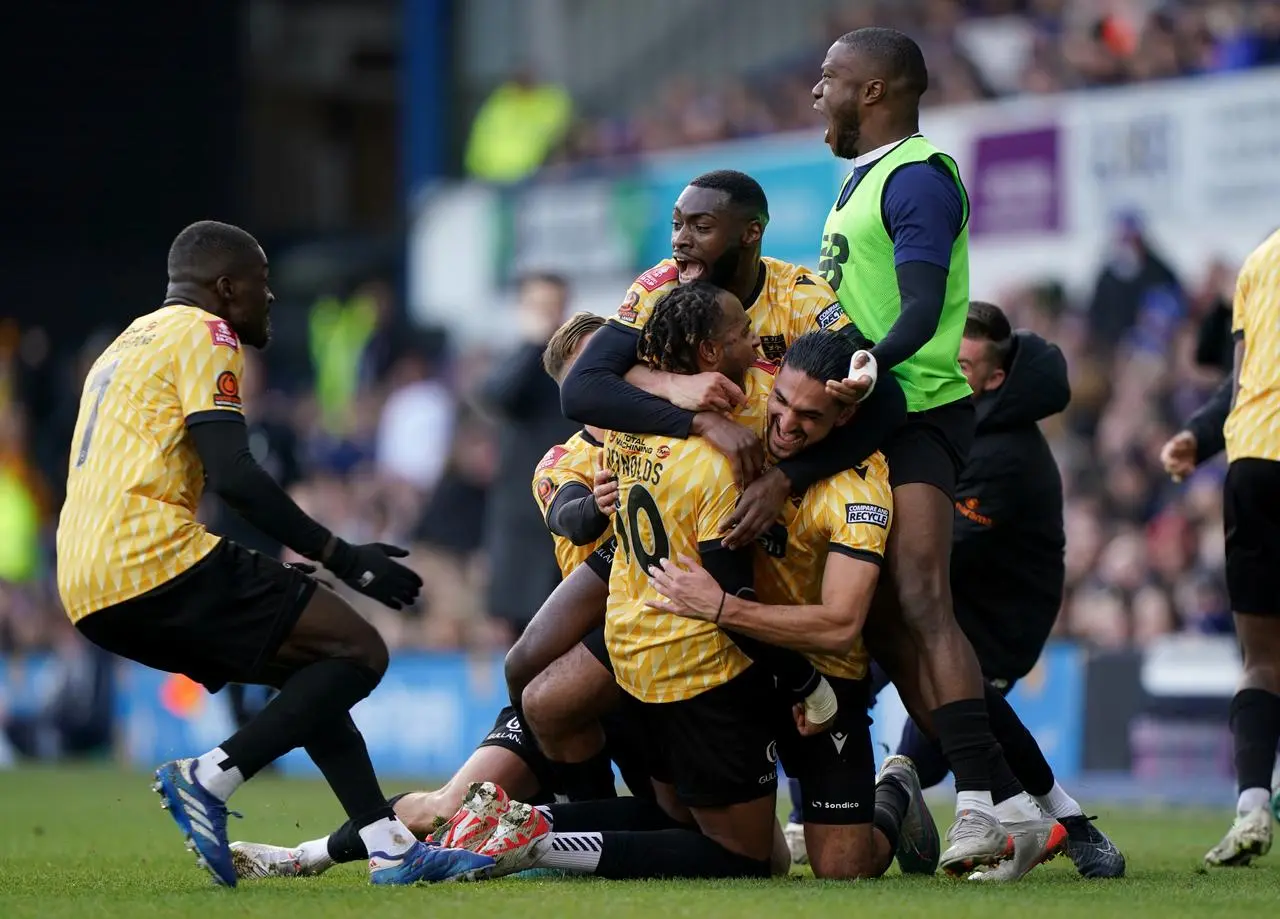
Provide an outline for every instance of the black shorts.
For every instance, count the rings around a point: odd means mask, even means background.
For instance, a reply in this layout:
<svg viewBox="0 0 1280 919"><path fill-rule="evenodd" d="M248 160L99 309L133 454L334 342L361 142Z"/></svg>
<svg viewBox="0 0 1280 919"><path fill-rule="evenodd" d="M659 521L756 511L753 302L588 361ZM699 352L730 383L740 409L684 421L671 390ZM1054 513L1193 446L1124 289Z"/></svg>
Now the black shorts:
<svg viewBox="0 0 1280 919"><path fill-rule="evenodd" d="M785 699L775 703L777 751L786 775L800 782L804 823L839 825L865 824L871 822L874 815L876 768L870 731L871 720L868 714L870 681L826 677L837 696L839 707L831 730L809 737L801 736L795 726L790 706Z"/></svg>
<svg viewBox="0 0 1280 919"><path fill-rule="evenodd" d="M513 753L525 763L537 779L540 789L537 799L526 803L539 804L554 800L551 767L550 763L539 747L532 732L526 730L520 715L513 706L506 706L499 712L492 728L483 740L478 744L478 748L491 747L500 747Z"/></svg>
<svg viewBox="0 0 1280 919"><path fill-rule="evenodd" d="M260 683L263 669L292 630L317 587L317 582L300 570L223 538L205 558L177 577L140 596L91 613L77 622L78 630L93 643L110 652L160 671L184 674L215 693L227 683Z"/></svg>
<svg viewBox="0 0 1280 919"><path fill-rule="evenodd" d="M1232 610L1237 613L1257 615L1280 615L1280 462L1245 457L1230 463L1225 481L1223 513L1224 517L1227 585Z"/></svg>
<svg viewBox="0 0 1280 919"><path fill-rule="evenodd" d="M611 576L611 569L613 558L617 545L616 537L612 537L588 555L584 563L599 577L607 584Z"/></svg>
<svg viewBox="0 0 1280 919"><path fill-rule="evenodd" d="M721 807L743 803L773 794L777 785L777 754L771 713L778 702L772 679L756 664L732 680L689 699L664 703L642 703L628 697L623 714L633 716L653 752L650 767L654 779L674 786L678 800L687 807Z"/></svg>
<svg viewBox="0 0 1280 919"><path fill-rule="evenodd" d="M908 414L905 420L890 436L882 451L888 465L890 482L893 487L916 483L932 484L953 500L957 482L966 463L974 438L976 420L974 406L969 396L932 409Z"/></svg>
<svg viewBox="0 0 1280 919"><path fill-rule="evenodd" d="M589 633L581 640L581 644L591 653L594 658L612 674L614 673L613 663L609 654L605 638L605 625L600 625Z"/></svg>

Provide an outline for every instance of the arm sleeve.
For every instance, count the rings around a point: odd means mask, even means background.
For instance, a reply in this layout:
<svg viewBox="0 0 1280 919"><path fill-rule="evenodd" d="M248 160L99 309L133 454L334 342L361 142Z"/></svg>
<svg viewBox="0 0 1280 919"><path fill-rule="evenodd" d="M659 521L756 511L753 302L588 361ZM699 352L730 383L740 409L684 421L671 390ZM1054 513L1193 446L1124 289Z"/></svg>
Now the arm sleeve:
<svg viewBox="0 0 1280 919"><path fill-rule="evenodd" d="M778 468L788 477L794 493L800 494L818 481L862 464L881 447L906 416L905 397L893 373L885 373L880 376L871 395L859 405L852 422L834 429L828 439L779 464Z"/></svg>
<svg viewBox="0 0 1280 919"><path fill-rule="evenodd" d="M625 380L624 375L636 362L636 334L610 322L594 334L562 384L561 395L564 414L574 421L624 433L662 435L684 439L689 435L694 413L683 410L660 398L646 393Z"/></svg>
<svg viewBox="0 0 1280 919"><path fill-rule="evenodd" d="M302 511L287 494L253 458L248 442L247 428L238 415L220 411L221 419L203 418L204 423L188 421L188 431L203 465L209 486L246 520L268 536L310 559L320 558L332 534Z"/></svg>
<svg viewBox="0 0 1280 919"><path fill-rule="evenodd" d="M1233 390L1233 376L1229 372L1223 379L1208 401L1190 417L1185 426L1196 438L1196 464L1203 463L1225 449L1224 425L1231 409Z"/></svg>
<svg viewBox="0 0 1280 919"><path fill-rule="evenodd" d="M903 167L891 177L885 187L882 209L886 228L894 244L894 256L901 299L901 312L898 319L873 350L880 370L890 369L913 355L933 337L941 317L952 249L964 223L964 206L960 191L953 177L942 167L927 162Z"/></svg>
<svg viewBox="0 0 1280 919"><path fill-rule="evenodd" d="M567 539L577 546L589 545L597 540L609 526L610 518L600 512L592 492L579 482L563 484L557 491L546 514L546 524L552 533Z"/></svg>
<svg viewBox="0 0 1280 919"><path fill-rule="evenodd" d="M541 378L545 373L542 363L543 346L532 343L524 343L506 359L501 361L483 382L479 390L480 401L492 411L506 418L516 418L526 413L530 407L532 395L538 391Z"/></svg>

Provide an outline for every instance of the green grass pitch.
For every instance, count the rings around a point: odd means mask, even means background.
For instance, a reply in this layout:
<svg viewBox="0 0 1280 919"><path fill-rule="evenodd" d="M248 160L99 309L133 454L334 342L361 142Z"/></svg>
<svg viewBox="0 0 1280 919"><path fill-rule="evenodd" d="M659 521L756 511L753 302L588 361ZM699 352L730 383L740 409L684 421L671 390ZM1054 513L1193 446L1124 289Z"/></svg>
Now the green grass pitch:
<svg viewBox="0 0 1280 919"><path fill-rule="evenodd" d="M890 877L856 884L824 883L798 876L767 882L621 882L539 879L387 890L369 887L363 865L342 866L319 879L250 882L233 891L214 888L194 862L144 776L99 767L0 772L0 916L4 919L142 919L165 916L314 919L337 917L511 916L526 919L725 917L796 919L806 916L909 917L1071 919L1272 916L1280 909L1280 852L1248 869L1202 872L1199 859L1227 827L1228 813L1189 810L1093 808L1129 859L1129 878L1116 882L1088 882L1078 878L1065 857L1037 869L1021 883L997 888L946 880ZM290 844L321 835L335 824L339 808L320 783L263 776L246 786L234 799L245 820L232 820L231 837ZM401 790L402 783L386 782L389 791Z"/></svg>

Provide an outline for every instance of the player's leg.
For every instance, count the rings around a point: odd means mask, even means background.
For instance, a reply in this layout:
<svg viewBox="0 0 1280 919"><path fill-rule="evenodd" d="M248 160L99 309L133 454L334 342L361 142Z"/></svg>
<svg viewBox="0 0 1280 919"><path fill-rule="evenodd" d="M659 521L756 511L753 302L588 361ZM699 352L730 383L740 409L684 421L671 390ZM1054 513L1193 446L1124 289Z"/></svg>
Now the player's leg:
<svg viewBox="0 0 1280 919"><path fill-rule="evenodd" d="M1270 782L1280 736L1280 567L1275 563L1280 553L1280 463L1254 459L1238 459L1230 464L1224 486L1224 520L1226 543L1226 579L1243 659L1243 670L1238 691L1232 700L1230 725L1233 737L1239 794L1236 820L1224 839L1205 856L1209 865L1243 865L1268 852L1272 841Z"/></svg>
<svg viewBox="0 0 1280 919"><path fill-rule="evenodd" d="M609 666L601 627L544 670L524 690L523 703L526 719L550 765L554 789L573 802L616 796L616 784L600 719L618 706L622 697Z"/></svg>
<svg viewBox="0 0 1280 919"><path fill-rule="evenodd" d="M506 656L505 671L510 697L520 701L524 689L553 662L568 652L592 630L603 626L608 596L609 569L599 549L567 576L548 597Z"/></svg>

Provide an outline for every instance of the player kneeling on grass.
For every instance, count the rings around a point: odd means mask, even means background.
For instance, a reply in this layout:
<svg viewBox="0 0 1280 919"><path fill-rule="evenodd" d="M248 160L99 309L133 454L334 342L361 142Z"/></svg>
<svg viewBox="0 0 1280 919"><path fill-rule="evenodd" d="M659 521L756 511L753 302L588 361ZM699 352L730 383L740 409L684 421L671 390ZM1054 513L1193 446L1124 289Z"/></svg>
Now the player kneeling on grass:
<svg viewBox="0 0 1280 919"><path fill-rule="evenodd" d="M892 496L885 459L877 452L863 465L827 478L784 506L780 521L758 541L754 554L757 601L726 595L709 573L692 558L663 559L651 576L661 598L650 601L650 608L694 619L711 621L767 642L803 652L834 686L840 701L838 718L828 734L801 737L786 711L775 712L778 752L788 775L798 779L803 790L806 841L814 874L825 879L878 877L888 869L900 844L937 861L940 836L923 800L914 767L906 756L887 759L877 783L867 710L869 660L860 634L876 588L891 519ZM855 409L841 404L825 389L826 380L843 378L855 348L845 337L829 333L811 333L795 341L773 386L764 438L771 462L789 458L853 419Z"/></svg>

